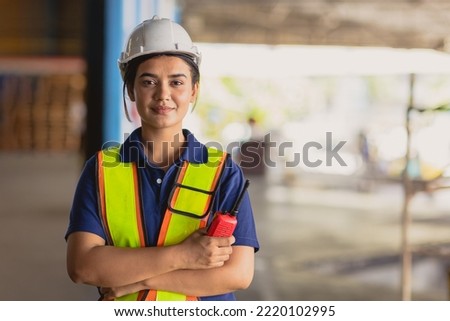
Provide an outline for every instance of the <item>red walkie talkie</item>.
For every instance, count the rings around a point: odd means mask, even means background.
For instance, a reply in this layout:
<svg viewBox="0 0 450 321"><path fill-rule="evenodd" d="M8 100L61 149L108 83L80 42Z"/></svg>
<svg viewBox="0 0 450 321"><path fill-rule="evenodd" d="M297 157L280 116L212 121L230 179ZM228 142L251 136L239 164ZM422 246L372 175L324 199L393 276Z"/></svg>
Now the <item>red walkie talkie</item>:
<svg viewBox="0 0 450 321"><path fill-rule="evenodd" d="M238 212L238 209L245 193L249 185L250 181L247 179L243 188L237 199L231 212L216 212L212 221L207 231L207 235L215 237L228 237L232 235L234 231L237 224L237 220L236 216Z"/></svg>

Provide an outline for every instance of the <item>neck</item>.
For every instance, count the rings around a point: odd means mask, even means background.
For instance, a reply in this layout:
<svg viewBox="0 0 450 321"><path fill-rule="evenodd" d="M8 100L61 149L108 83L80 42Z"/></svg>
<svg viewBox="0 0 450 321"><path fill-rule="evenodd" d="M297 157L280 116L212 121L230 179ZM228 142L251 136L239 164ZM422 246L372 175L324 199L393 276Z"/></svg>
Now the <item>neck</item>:
<svg viewBox="0 0 450 321"><path fill-rule="evenodd" d="M182 152L183 147L185 143L185 139L181 128L177 130L153 130L142 127L142 140L147 158L152 163L165 170L179 157Z"/></svg>

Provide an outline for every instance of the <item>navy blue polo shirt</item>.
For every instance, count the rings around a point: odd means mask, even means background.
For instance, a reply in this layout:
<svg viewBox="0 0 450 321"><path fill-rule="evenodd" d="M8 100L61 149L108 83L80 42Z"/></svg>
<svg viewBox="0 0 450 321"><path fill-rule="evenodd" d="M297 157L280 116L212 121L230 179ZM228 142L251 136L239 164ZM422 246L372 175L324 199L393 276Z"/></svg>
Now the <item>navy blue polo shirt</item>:
<svg viewBox="0 0 450 321"><path fill-rule="evenodd" d="M206 163L208 156L207 148L196 139L192 133L187 130L182 130L188 144L180 157L166 172L150 163L145 155L141 139L141 128L137 128L131 134L121 146L120 152L123 162L137 162L141 181L142 204L149 246L156 246L159 232L171 189L174 183L179 166L184 160L194 163ZM97 197L96 174L96 157L94 156L87 161L79 179L76 189L70 214L70 219L65 238L71 233L80 231L93 233L107 240L100 219ZM213 202L211 211L230 211L245 181L242 171L232 159L228 159ZM234 234L236 241L234 245L252 246L256 252L259 248L251 203L247 192L240 206L237 218L238 222ZM202 300L235 300L234 293L200 298Z"/></svg>

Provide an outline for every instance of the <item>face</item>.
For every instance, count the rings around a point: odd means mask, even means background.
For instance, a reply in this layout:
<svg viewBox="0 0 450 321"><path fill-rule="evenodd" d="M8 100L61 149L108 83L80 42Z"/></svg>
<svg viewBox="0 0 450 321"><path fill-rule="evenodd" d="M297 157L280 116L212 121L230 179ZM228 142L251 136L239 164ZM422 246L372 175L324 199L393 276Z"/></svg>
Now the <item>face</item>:
<svg viewBox="0 0 450 321"><path fill-rule="evenodd" d="M130 99L136 103L137 109L141 119L142 126L151 129L172 129L177 132L182 129L182 122L189 108L189 104L195 101L198 89L198 84L192 84L192 77L189 65L184 61L178 57L166 56L158 56L144 61L138 67L133 86L128 88L128 92Z"/></svg>

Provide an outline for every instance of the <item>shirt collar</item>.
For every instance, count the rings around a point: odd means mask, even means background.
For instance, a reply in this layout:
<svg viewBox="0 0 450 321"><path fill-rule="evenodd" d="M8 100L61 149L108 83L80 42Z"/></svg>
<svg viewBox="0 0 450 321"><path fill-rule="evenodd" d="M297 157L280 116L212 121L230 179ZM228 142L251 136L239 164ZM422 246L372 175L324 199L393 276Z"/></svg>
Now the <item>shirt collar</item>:
<svg viewBox="0 0 450 321"><path fill-rule="evenodd" d="M144 151L141 133L141 126L132 132L121 146L120 152L121 158L123 162L137 162L140 164L143 162L149 163ZM183 128L183 134L187 142L187 148L185 148L179 159L175 163L186 160L191 163L206 163L208 159L208 154L206 146L199 142L189 130Z"/></svg>

